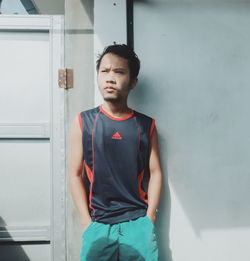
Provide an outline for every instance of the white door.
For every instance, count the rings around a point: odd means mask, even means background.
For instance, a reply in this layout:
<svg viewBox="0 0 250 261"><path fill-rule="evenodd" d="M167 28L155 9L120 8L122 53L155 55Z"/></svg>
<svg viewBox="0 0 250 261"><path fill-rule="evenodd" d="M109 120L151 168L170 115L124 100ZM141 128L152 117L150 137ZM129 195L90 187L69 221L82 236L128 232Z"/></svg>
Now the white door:
<svg viewBox="0 0 250 261"><path fill-rule="evenodd" d="M64 90L59 88L57 84L58 69L63 66L63 16L7 16L1 15L0 20L0 150L0 261L10 261L14 260L27 261L65 260L65 172L64 101Z"/></svg>

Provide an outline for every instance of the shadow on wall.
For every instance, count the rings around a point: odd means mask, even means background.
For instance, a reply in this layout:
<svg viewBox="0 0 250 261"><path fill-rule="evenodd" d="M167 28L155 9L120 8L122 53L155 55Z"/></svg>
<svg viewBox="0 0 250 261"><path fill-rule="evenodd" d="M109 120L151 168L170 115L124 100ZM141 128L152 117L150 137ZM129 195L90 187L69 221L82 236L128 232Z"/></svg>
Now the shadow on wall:
<svg viewBox="0 0 250 261"><path fill-rule="evenodd" d="M249 227L250 223L249 215L250 211L249 184L249 152L250 144L249 135L250 125L246 120L249 114L249 81L248 72L245 68L249 68L250 58L248 50L249 34L245 37L249 22L249 4L228 4L228 0L221 1L220 9L214 1L203 0L199 5L167 5L160 0L154 5L154 9L144 6L143 13L137 7L137 12L141 12L137 22L137 27L135 31L135 48L142 62L142 73L139 77L139 82L131 96L132 107L153 116L157 117L156 123L162 135L161 142L163 144L162 153L163 170L168 169L172 188L193 230L198 238L204 230ZM148 25L139 33L139 18L147 15ZM163 25L157 30L155 21ZM208 3L205 9L201 3Z"/></svg>
<svg viewBox="0 0 250 261"><path fill-rule="evenodd" d="M161 149L163 171L172 170L168 173L173 188L181 203L182 207L190 222L195 233L198 237L203 229L216 228L239 227L249 226L250 222L249 215L249 196L247 196L249 183L249 175L247 175L247 150L243 156L245 144L243 139L247 140L247 136L235 136L231 134L232 139L226 142L227 138L233 129L238 129L238 133L245 133L239 128L242 123L232 126L232 130L223 128L222 119L214 117L211 113L206 115L202 110L207 103L210 96L206 95L206 104L201 89L195 93L196 98L192 100L192 92L184 86L169 86L168 79L163 83L157 77L155 70L153 79L145 75L141 76L141 81L130 97L130 102L135 109L150 115L157 116L156 123L159 133L159 141ZM164 225L164 219L169 222L170 200L167 190L163 193L163 201L160 207L160 213L165 212L159 216L159 228L164 230L168 239L169 225ZM217 93L216 86L210 86L211 92ZM224 150L224 146L229 147L231 142L233 150ZM194 100L200 109L194 110ZM164 242L165 238L162 233L160 241ZM233 146L233 142L238 140L238 143ZM163 247L161 251L168 252ZM240 157L235 156L237 151ZM163 85L166 90L163 92ZM221 97L221 101L226 98Z"/></svg>
<svg viewBox="0 0 250 261"><path fill-rule="evenodd" d="M0 260L3 261L31 261L23 249L20 244L20 242L16 242L12 239L5 226L6 226L6 224L4 220L0 216Z"/></svg>
<svg viewBox="0 0 250 261"><path fill-rule="evenodd" d="M131 107L156 118L156 125L159 131L163 171L168 170L171 186L172 206L178 207L183 215L179 220L187 220L188 225L178 224L182 227L191 227L197 238L201 237L203 232L210 230L249 227L250 223L249 215L250 211L249 184L249 151L250 146L249 134L250 126L247 120L249 113L249 79L247 69L250 63L250 58L248 50L249 35L245 38L247 25L249 24L249 5L220 5L221 8L209 1L205 9L201 4L180 6L173 4L167 6L162 2L158 1L154 8L137 9L138 15L135 33L135 49L142 62L142 73L139 77L138 85L130 96ZM165 191L160 208L159 223L159 233L163 260L167 260L170 250L164 248L164 238L168 240L169 230L169 224L164 224L164 219L169 221L170 211L170 199ZM147 17L147 26L143 27L138 25L139 17ZM180 239L173 242L180 247L182 235L177 234ZM178 225L176 220L171 220L174 224L174 230ZM176 211L172 217L180 213Z"/></svg>

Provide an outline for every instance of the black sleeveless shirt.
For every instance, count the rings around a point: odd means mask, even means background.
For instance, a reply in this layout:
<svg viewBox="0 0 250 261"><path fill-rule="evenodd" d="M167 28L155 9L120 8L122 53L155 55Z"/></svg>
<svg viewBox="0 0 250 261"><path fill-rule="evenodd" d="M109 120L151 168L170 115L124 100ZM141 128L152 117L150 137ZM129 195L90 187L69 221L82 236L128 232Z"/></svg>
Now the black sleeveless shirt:
<svg viewBox="0 0 250 261"><path fill-rule="evenodd" d="M154 119L133 110L128 116L121 118L115 118L110 115L100 106L99 107L79 113L79 121L82 131L82 140L84 160L83 164L84 170L83 180L88 194L90 215L93 221L109 224L113 224L138 218L146 215L147 205L147 195L146 191L149 175L149 163L150 141L154 126Z"/></svg>

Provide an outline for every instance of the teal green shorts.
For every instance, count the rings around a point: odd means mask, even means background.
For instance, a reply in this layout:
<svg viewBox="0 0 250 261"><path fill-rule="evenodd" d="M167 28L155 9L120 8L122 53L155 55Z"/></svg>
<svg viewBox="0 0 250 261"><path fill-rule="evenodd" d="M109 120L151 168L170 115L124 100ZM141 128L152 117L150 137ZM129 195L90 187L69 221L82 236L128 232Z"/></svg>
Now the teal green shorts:
<svg viewBox="0 0 250 261"><path fill-rule="evenodd" d="M133 261L154 261L158 260L158 250L155 232L154 225L149 218L146 216L140 218L112 225L96 222L92 222L85 230L82 234L82 243L80 257L80 261Z"/></svg>

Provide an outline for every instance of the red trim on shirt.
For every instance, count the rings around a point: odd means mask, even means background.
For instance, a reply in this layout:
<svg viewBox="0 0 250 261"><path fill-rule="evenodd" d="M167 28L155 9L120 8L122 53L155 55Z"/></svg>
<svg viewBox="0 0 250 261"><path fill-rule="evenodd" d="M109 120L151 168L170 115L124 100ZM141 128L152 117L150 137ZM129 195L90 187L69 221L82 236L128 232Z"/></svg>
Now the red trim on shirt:
<svg viewBox="0 0 250 261"><path fill-rule="evenodd" d="M96 127L96 123L100 112L98 112L94 120L94 122L92 132L92 173L91 171L92 175L92 181L90 187L90 191L89 200L90 208L94 210L94 207L93 209L91 202L92 204L92 191L94 179L94 132Z"/></svg>
<svg viewBox="0 0 250 261"><path fill-rule="evenodd" d="M93 211L95 209L93 208L91 202L92 204L92 190L94 177L92 172L88 165L85 163L85 165L87 176L89 180L90 184L89 200L89 209L90 207Z"/></svg>
<svg viewBox="0 0 250 261"><path fill-rule="evenodd" d="M155 125L155 121L153 118L152 121L150 129L150 136L151 138Z"/></svg>
<svg viewBox="0 0 250 261"><path fill-rule="evenodd" d="M119 117L114 117L107 112L103 109L102 105L100 105L100 107L99 107L101 112L103 113L108 117L113 120L120 121L126 120L130 118L134 115L134 111L132 110L131 109L131 113L126 116L118 118Z"/></svg>
<svg viewBox="0 0 250 261"><path fill-rule="evenodd" d="M144 170L139 174L138 179L138 185L139 193L141 200L142 200L147 203L148 203L148 200L146 198L147 193L142 189L142 181L144 176L145 170Z"/></svg>
<svg viewBox="0 0 250 261"><path fill-rule="evenodd" d="M91 184L93 181L93 174L89 166L85 163L84 164L86 169L86 173L89 181Z"/></svg>

